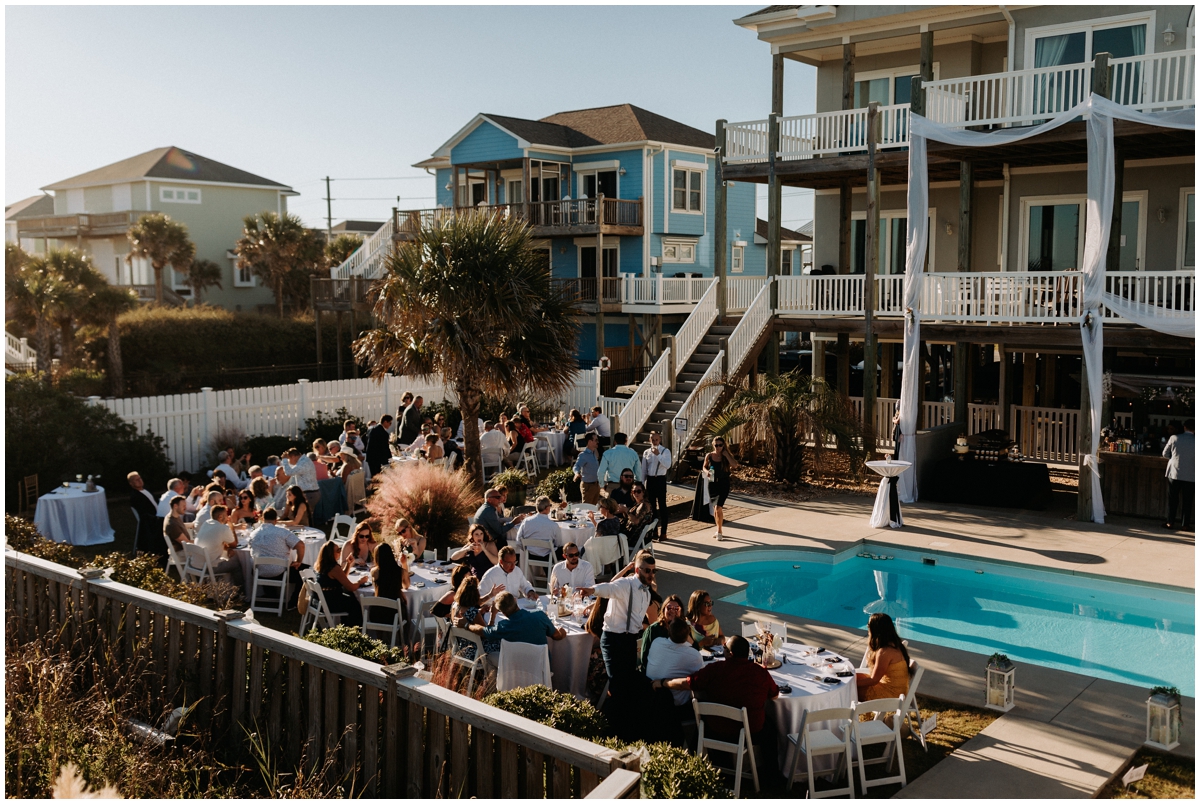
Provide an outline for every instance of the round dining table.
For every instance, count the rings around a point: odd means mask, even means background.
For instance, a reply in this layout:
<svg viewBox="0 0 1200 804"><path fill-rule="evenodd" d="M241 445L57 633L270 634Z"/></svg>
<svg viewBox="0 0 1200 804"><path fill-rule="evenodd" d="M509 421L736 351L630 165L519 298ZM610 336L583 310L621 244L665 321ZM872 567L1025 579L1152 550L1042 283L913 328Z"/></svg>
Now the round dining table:
<svg viewBox="0 0 1200 804"><path fill-rule="evenodd" d="M899 475L912 467L911 462L891 459L882 461L868 461L865 465L881 476L881 480L872 512L870 523L871 527L899 529L904 525L899 502L897 485Z"/></svg>
<svg viewBox="0 0 1200 804"><path fill-rule="evenodd" d="M561 431L549 430L546 430L535 433L535 439L546 442L551 457L555 466L560 466L563 462L563 448L566 438L565 434Z"/></svg>
<svg viewBox="0 0 1200 804"><path fill-rule="evenodd" d="M403 590L410 623L414 624L418 623L423 606L437 602L450 588L450 575L456 564L440 562L416 562L409 567L410 588ZM359 598L376 596L375 588L368 578L368 582L356 590ZM353 569L347 574L352 582L368 574L360 569Z"/></svg>
<svg viewBox="0 0 1200 804"><path fill-rule="evenodd" d="M789 771L796 747L787 736L798 732L805 712L831 708L848 708L857 701L857 688L854 665L849 659L831 651L818 651L818 647L799 644L785 644L776 648L776 654L782 665L769 671L777 684L791 686L791 692L783 693L767 704L768 720L773 720L777 730L778 766L785 777ZM835 756L814 757L814 771L833 771Z"/></svg>
<svg viewBox="0 0 1200 804"><path fill-rule="evenodd" d="M315 565L316 558L320 548L327 539L326 534L315 528L308 527L292 528L288 529L298 536L305 547L304 555L301 561L304 566L311 567ZM246 589L250 590L253 584L253 559L249 545L249 536L253 529L249 528L238 535L238 547L233 550L234 556L241 562Z"/></svg>
<svg viewBox="0 0 1200 804"><path fill-rule="evenodd" d="M71 483L57 488L37 499L34 521L38 531L54 541L79 546L114 542L114 531L110 524L104 487L96 486L93 492L86 491L84 483Z"/></svg>
<svg viewBox="0 0 1200 804"><path fill-rule="evenodd" d="M537 602L522 597L517 603L523 610L549 609L551 622L556 626L563 628L567 635L561 640L548 639L548 643L552 677L551 687L555 690L568 692L580 700L587 700L587 676L595 637L585 629L586 617L558 617L554 606L548 596L541 596ZM505 619L503 615L497 614L496 622Z"/></svg>

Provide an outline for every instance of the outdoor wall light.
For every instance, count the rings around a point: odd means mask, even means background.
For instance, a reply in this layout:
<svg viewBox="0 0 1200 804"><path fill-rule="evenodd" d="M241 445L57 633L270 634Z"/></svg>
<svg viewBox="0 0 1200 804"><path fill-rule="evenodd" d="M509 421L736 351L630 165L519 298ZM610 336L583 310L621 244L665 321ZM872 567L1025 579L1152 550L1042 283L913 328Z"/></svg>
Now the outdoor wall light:
<svg viewBox="0 0 1200 804"><path fill-rule="evenodd" d="M1169 213L1165 207L1160 207L1157 211L1157 217L1160 224L1164 224L1167 222Z"/></svg>
<svg viewBox="0 0 1200 804"><path fill-rule="evenodd" d="M945 225L945 233L948 237L953 234L953 227L951 223L947 222Z"/></svg>
<svg viewBox="0 0 1200 804"><path fill-rule="evenodd" d="M622 176L626 175L626 169L622 168L620 168L618 172L620 173L618 174Z"/></svg>
<svg viewBox="0 0 1200 804"><path fill-rule="evenodd" d="M1170 46L1175 42L1176 35L1173 29L1173 25L1169 23L1162 33L1164 44Z"/></svg>

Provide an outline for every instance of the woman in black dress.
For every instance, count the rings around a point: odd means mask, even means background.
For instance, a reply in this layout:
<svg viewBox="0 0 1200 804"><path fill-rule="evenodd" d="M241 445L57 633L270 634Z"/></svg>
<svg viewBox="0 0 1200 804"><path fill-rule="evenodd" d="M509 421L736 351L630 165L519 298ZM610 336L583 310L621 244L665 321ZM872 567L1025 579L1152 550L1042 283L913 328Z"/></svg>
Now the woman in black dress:
<svg viewBox="0 0 1200 804"><path fill-rule="evenodd" d="M340 624L355 627L362 626L362 611L356 596L356 591L370 579L365 576L355 582L350 581L346 570L338 563L336 545L331 541L327 541L321 546L315 565L318 576L317 581L322 591L330 612L334 614L340 613L345 615Z"/></svg>
<svg viewBox="0 0 1200 804"><path fill-rule="evenodd" d="M703 468L712 470L713 478L709 486L709 493L710 499L715 506L714 514L717 531L714 537L720 541L723 537L723 525L724 519L723 508L730 490L730 470L737 468L739 464L727 450L725 439L718 437L713 439L713 451L706 455Z"/></svg>

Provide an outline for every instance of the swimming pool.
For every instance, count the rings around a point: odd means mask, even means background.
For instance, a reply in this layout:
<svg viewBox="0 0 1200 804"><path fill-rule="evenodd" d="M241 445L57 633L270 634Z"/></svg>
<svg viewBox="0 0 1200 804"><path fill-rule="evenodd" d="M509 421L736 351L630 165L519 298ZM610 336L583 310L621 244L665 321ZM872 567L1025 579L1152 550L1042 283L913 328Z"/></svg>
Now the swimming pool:
<svg viewBox="0 0 1200 804"><path fill-rule="evenodd" d="M965 558L867 545L834 555L795 550L755 550L723 554L709 562L711 568L748 585L724 600L762 609L865 630L868 614L878 611L891 614L902 637L982 654L1004 653L1015 660L1146 687L1158 684L1175 685L1186 695L1194 695L1194 592L1100 579ZM889 558L859 556L866 552Z"/></svg>

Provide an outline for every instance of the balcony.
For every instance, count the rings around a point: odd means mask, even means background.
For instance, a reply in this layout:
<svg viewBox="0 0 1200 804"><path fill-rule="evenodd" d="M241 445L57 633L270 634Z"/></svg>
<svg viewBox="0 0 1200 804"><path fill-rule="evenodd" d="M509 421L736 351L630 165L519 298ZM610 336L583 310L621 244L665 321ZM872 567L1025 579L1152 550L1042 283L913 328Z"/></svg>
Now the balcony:
<svg viewBox="0 0 1200 804"><path fill-rule="evenodd" d="M324 278L312 277L311 282L311 293L314 309L322 311L358 311L367 312L372 309L376 296L371 292L374 281L358 277L344 278Z"/></svg>
<svg viewBox="0 0 1200 804"><path fill-rule="evenodd" d="M423 224L443 220L458 213L479 212L516 217L529 223L536 237L566 236L583 236L601 234L621 236L639 236L644 233L643 214L643 203L641 199L612 199L601 196L599 198L510 204L479 205L474 207L448 208L396 211L393 223L397 240L410 240Z"/></svg>
<svg viewBox="0 0 1200 804"><path fill-rule="evenodd" d="M981 129L1031 125L1042 122L1080 103L1091 92L1093 62L925 82L927 117L934 122L961 128ZM1195 50L1186 50L1109 60L1111 99L1138 111L1158 111L1195 107ZM866 108L780 118L780 148L775 158L784 161L866 153ZM768 120L726 124L725 161L730 164L765 163L768 156ZM877 147L885 150L908 147L908 103L881 107L882 138Z"/></svg>
<svg viewBox="0 0 1200 804"><path fill-rule="evenodd" d="M554 287L573 299L582 311L593 313L602 310L606 312L617 312L622 310L623 288L626 279L621 277L605 277L602 281L595 278L555 278L551 280Z"/></svg>
<svg viewBox="0 0 1200 804"><path fill-rule="evenodd" d="M128 229L141 216L147 214L147 211L128 210L115 213L58 215L35 218L17 219L18 236L32 238L53 238L104 237L125 234Z"/></svg>

